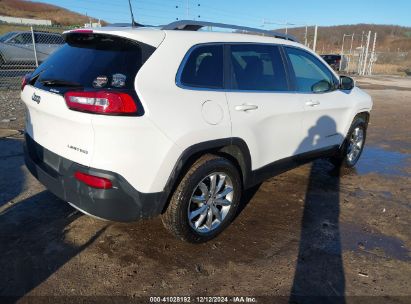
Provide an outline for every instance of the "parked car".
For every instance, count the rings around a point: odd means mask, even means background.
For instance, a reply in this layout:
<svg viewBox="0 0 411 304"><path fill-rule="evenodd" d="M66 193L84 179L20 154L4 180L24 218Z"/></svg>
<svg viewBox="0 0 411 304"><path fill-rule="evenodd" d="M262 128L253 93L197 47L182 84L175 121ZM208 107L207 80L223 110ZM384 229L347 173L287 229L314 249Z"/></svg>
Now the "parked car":
<svg viewBox="0 0 411 304"><path fill-rule="evenodd" d="M0 65L11 65L15 66L24 65L35 65L35 58L33 44L32 33L28 31L19 31L17 32L10 32L1 36L0 37ZM56 33L34 32L35 45L36 45L37 58L40 63L46 59L51 54L64 44L64 40L61 34Z"/></svg>
<svg viewBox="0 0 411 304"><path fill-rule="evenodd" d="M344 56L337 54L332 54L328 55L321 55L321 56L330 66L332 68L336 71L340 71L340 64L341 66L341 70L345 70L345 69L347 65L347 58ZM341 61L342 59L342 63Z"/></svg>
<svg viewBox="0 0 411 304"><path fill-rule="evenodd" d="M355 86L351 78L337 75L318 55L286 35L266 32L265 36L236 33L194 31L204 26L222 27L227 25L190 21L180 21L160 28L103 28L95 30L75 30L65 33L66 44L23 80L21 97L27 108L25 156L27 166L34 176L56 195L84 213L101 219L127 222L161 215L165 227L179 238L191 242L203 242L213 238L228 226L236 215L243 190L258 184L270 177L320 157L329 157L335 165L353 167L359 159L364 146L372 102L370 96Z"/></svg>

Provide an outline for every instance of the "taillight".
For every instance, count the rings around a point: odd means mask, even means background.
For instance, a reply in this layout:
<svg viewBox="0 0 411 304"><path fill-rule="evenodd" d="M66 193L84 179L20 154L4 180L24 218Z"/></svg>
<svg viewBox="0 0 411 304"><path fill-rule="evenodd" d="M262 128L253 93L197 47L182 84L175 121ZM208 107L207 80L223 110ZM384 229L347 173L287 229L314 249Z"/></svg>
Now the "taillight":
<svg viewBox="0 0 411 304"><path fill-rule="evenodd" d="M70 92L66 92L64 96L68 107L73 110L80 111L102 114L133 114L137 113L137 107L135 102L132 97L128 94L120 92L103 91L89 92L74 91Z"/></svg>
<svg viewBox="0 0 411 304"><path fill-rule="evenodd" d="M102 189L109 189L113 188L112 183L109 179L91 175L77 171L76 171L74 177L78 180L93 188Z"/></svg>
<svg viewBox="0 0 411 304"><path fill-rule="evenodd" d="M24 88L28 83L30 79L31 75L30 72L28 75L27 73L24 77L23 75L21 86L21 90L22 92Z"/></svg>

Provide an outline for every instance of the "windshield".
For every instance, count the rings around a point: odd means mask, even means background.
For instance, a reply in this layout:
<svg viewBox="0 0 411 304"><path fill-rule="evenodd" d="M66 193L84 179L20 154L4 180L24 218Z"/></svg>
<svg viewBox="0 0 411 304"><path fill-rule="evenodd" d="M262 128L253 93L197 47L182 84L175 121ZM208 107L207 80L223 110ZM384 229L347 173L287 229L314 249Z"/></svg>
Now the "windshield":
<svg viewBox="0 0 411 304"><path fill-rule="evenodd" d="M4 34L0 36L0 42L4 42L17 33L13 32L10 32L5 34Z"/></svg>
<svg viewBox="0 0 411 304"><path fill-rule="evenodd" d="M54 53L41 65L36 70L33 75L40 74L35 81L35 86L49 91L51 87L59 87L62 93L70 84L90 90L99 89L134 89L134 81L138 71L146 60L154 51L153 47L134 41L118 37L99 34L72 34L68 37L67 42L64 46Z"/></svg>

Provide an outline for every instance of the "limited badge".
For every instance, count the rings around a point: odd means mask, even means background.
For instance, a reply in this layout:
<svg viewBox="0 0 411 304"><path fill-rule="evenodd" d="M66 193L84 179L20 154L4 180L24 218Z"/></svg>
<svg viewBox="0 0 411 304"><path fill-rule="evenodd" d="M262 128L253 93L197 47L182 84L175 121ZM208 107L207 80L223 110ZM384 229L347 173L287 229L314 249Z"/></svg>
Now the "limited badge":
<svg viewBox="0 0 411 304"><path fill-rule="evenodd" d="M111 86L114 87L120 88L125 86L126 82L126 75L118 73L113 75L112 74L112 79Z"/></svg>
<svg viewBox="0 0 411 304"><path fill-rule="evenodd" d="M98 76L93 82L93 87L98 88L105 87L108 82L108 78L105 76Z"/></svg>

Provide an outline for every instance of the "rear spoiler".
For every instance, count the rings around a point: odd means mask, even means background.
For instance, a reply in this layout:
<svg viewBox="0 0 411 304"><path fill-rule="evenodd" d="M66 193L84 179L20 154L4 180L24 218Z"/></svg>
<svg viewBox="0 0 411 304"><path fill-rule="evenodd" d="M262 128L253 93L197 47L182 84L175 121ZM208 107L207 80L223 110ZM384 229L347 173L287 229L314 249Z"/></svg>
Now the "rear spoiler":
<svg viewBox="0 0 411 304"><path fill-rule="evenodd" d="M101 28L91 29L87 28L75 29L63 32L63 39L67 42L68 37L72 35L94 35L92 34L101 35L113 36L131 40L146 44L152 46L156 48L162 43L165 37L164 31L154 29L152 30L138 30L138 28L120 28L122 27L114 28L110 28L105 27Z"/></svg>
<svg viewBox="0 0 411 304"><path fill-rule="evenodd" d="M72 34L92 34L95 32L91 29L73 29L75 30L64 31L62 35L64 40L66 41L67 37Z"/></svg>

